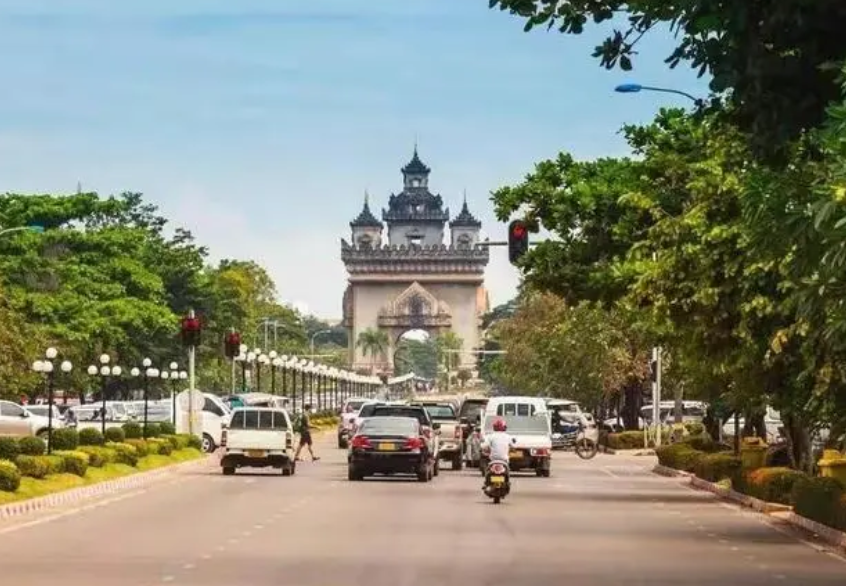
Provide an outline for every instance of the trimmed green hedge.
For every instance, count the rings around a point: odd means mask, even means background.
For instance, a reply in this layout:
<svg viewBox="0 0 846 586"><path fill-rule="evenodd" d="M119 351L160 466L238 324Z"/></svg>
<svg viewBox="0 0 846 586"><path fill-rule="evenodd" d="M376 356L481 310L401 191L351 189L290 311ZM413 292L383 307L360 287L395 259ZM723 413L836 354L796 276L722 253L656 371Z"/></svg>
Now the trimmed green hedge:
<svg viewBox="0 0 846 586"><path fill-rule="evenodd" d="M83 452L71 450L62 450L58 451L54 451L53 456L63 459L63 471L77 476L84 477L88 468L90 459L89 455Z"/></svg>
<svg viewBox="0 0 846 586"><path fill-rule="evenodd" d="M791 496L795 512L799 515L842 531L846 531L846 490L835 478L821 477L812 478L807 476L796 480L793 485Z"/></svg>
<svg viewBox="0 0 846 586"><path fill-rule="evenodd" d="M99 446L103 445L105 440L101 431L95 428L85 428L79 431L79 445L84 446Z"/></svg>
<svg viewBox="0 0 846 586"><path fill-rule="evenodd" d="M23 455L39 456L44 454L46 451L46 443L42 438L33 436L26 436L18 439L19 453Z"/></svg>
<svg viewBox="0 0 846 586"><path fill-rule="evenodd" d="M682 442L656 448L656 454L661 465L678 470L689 472L693 472L696 464L700 458L707 453L697 450L687 443Z"/></svg>
<svg viewBox="0 0 846 586"><path fill-rule="evenodd" d="M75 450L79 445L79 434L75 428L59 428L53 430L51 436L51 446L53 450Z"/></svg>
<svg viewBox="0 0 846 586"><path fill-rule="evenodd" d="M110 463L115 463L117 456L115 450L102 446L80 446L78 449L79 452L87 454L89 457L89 465L93 467L100 468Z"/></svg>
<svg viewBox="0 0 846 586"><path fill-rule="evenodd" d="M127 422L122 425L122 429L124 433L124 439L143 439L143 428L141 424L136 422Z"/></svg>
<svg viewBox="0 0 846 586"><path fill-rule="evenodd" d="M792 496L793 488L798 481L808 476L800 471L784 467L766 467L747 472L742 489L745 494L765 501L793 505Z"/></svg>
<svg viewBox="0 0 846 586"><path fill-rule="evenodd" d="M14 492L19 488L22 476L20 471L13 461L5 459L0 459L0 491Z"/></svg>
<svg viewBox="0 0 846 586"><path fill-rule="evenodd" d="M20 449L18 439L14 437L2 436L0 439L0 460L4 460L14 462L15 458L20 454Z"/></svg>
<svg viewBox="0 0 846 586"><path fill-rule="evenodd" d="M115 462L132 466L136 466L139 458L138 452L134 446L123 442L107 442L105 446L115 451Z"/></svg>

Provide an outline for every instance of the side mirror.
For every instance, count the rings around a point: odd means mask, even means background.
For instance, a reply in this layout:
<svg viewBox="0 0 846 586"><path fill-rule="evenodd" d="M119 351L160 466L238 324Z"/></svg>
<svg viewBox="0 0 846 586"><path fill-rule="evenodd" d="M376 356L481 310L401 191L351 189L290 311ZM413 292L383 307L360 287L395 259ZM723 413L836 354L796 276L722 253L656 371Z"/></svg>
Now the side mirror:
<svg viewBox="0 0 846 586"><path fill-rule="evenodd" d="M433 430L437 431L441 429L441 424L438 422L433 422L432 427Z"/></svg>
<svg viewBox="0 0 846 586"><path fill-rule="evenodd" d="M516 444L517 442L516 438L511 437L513 438L511 438L511 443Z"/></svg>
<svg viewBox="0 0 846 586"><path fill-rule="evenodd" d="M221 425L221 429L225 430L229 429L229 423L227 422L222 422Z"/></svg>

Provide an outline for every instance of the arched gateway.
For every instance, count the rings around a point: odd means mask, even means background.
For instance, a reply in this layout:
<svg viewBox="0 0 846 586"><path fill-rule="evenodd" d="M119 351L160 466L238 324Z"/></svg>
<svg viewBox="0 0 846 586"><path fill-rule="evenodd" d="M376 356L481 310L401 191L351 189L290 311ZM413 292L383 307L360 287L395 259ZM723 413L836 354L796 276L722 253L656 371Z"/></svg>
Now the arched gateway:
<svg viewBox="0 0 846 586"><path fill-rule="evenodd" d="M367 196L361 214L351 222L352 242L341 241L341 256L349 276L343 302L343 322L350 332L350 361L354 369L370 368L374 361L356 343L361 333L369 329L386 331L389 345L385 352L375 360L376 370L389 374L393 372L393 356L400 337L409 330L425 330L434 337L451 330L463 341L458 367L475 370L476 357L469 351L479 344L480 317L488 310L487 294L484 288L484 271L489 259L488 246L478 246L481 223L470 213L465 199L460 213L450 221L449 209L444 209L441 196L432 194L428 189L429 168L421 162L415 147L413 158L402 170L404 185L402 193L390 195L388 209L382 211L383 223L372 214ZM444 243L447 221L449 225L449 245ZM387 244L383 243L383 230L387 224Z"/></svg>

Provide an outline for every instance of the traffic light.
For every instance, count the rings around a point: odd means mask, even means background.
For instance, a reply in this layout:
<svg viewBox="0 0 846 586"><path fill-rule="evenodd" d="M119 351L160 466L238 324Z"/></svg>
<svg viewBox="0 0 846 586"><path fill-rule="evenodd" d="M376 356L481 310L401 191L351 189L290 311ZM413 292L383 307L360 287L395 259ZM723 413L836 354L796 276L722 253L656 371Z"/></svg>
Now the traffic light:
<svg viewBox="0 0 846 586"><path fill-rule="evenodd" d="M233 359L240 354L241 338L240 333L233 331L226 335L225 340L225 356L228 358Z"/></svg>
<svg viewBox="0 0 846 586"><path fill-rule="evenodd" d="M528 227L524 221L520 220L514 220L509 224L508 233L508 237L509 259L512 264L516 264L523 255L528 251L529 245L528 237L529 233Z"/></svg>
<svg viewBox="0 0 846 586"><path fill-rule="evenodd" d="M202 327L200 319L198 317L190 316L182 317L181 326L181 334L183 345L190 347L196 347L200 345Z"/></svg>

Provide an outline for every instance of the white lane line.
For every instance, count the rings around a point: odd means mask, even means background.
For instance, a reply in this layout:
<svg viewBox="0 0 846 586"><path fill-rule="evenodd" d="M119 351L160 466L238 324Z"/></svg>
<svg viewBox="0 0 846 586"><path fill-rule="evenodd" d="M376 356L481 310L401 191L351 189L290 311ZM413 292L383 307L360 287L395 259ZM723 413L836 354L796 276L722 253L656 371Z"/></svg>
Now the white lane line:
<svg viewBox="0 0 846 586"><path fill-rule="evenodd" d="M778 580L786 580L787 576L782 574L777 574L773 576L773 577Z"/></svg>
<svg viewBox="0 0 846 586"><path fill-rule="evenodd" d="M236 544L240 541L238 539L234 538L230 538L226 541L230 544Z"/></svg>
<svg viewBox="0 0 846 586"><path fill-rule="evenodd" d="M200 558L204 560L208 560L212 559L212 555L210 554L203 554Z"/></svg>
<svg viewBox="0 0 846 586"><path fill-rule="evenodd" d="M254 524L254 529L259 530L263 529L264 527L264 525L260 524L256 524L255 526Z"/></svg>
<svg viewBox="0 0 846 586"><path fill-rule="evenodd" d="M242 531L242 536L246 537L250 537L252 534L252 532L248 531L244 531L243 533Z"/></svg>
<svg viewBox="0 0 846 586"><path fill-rule="evenodd" d="M621 478L606 467L604 467L600 469L613 478L617 479Z"/></svg>
<svg viewBox="0 0 846 586"><path fill-rule="evenodd" d="M252 484L256 482L256 479L252 479L253 478L249 479L245 479L244 483L247 484Z"/></svg>
<svg viewBox="0 0 846 586"><path fill-rule="evenodd" d="M218 546L214 549L216 549L216 551L221 552L225 551L225 546Z"/></svg>
<svg viewBox="0 0 846 586"><path fill-rule="evenodd" d="M191 563L188 563L183 565L183 569L186 570L190 570L195 568L196 567L195 564Z"/></svg>
<svg viewBox="0 0 846 586"><path fill-rule="evenodd" d="M732 552L733 551L735 552L739 551L739 547L734 546L730 548Z"/></svg>
<svg viewBox="0 0 846 586"><path fill-rule="evenodd" d="M168 575L162 577L162 582L171 582L175 580L175 577L170 575Z"/></svg>

